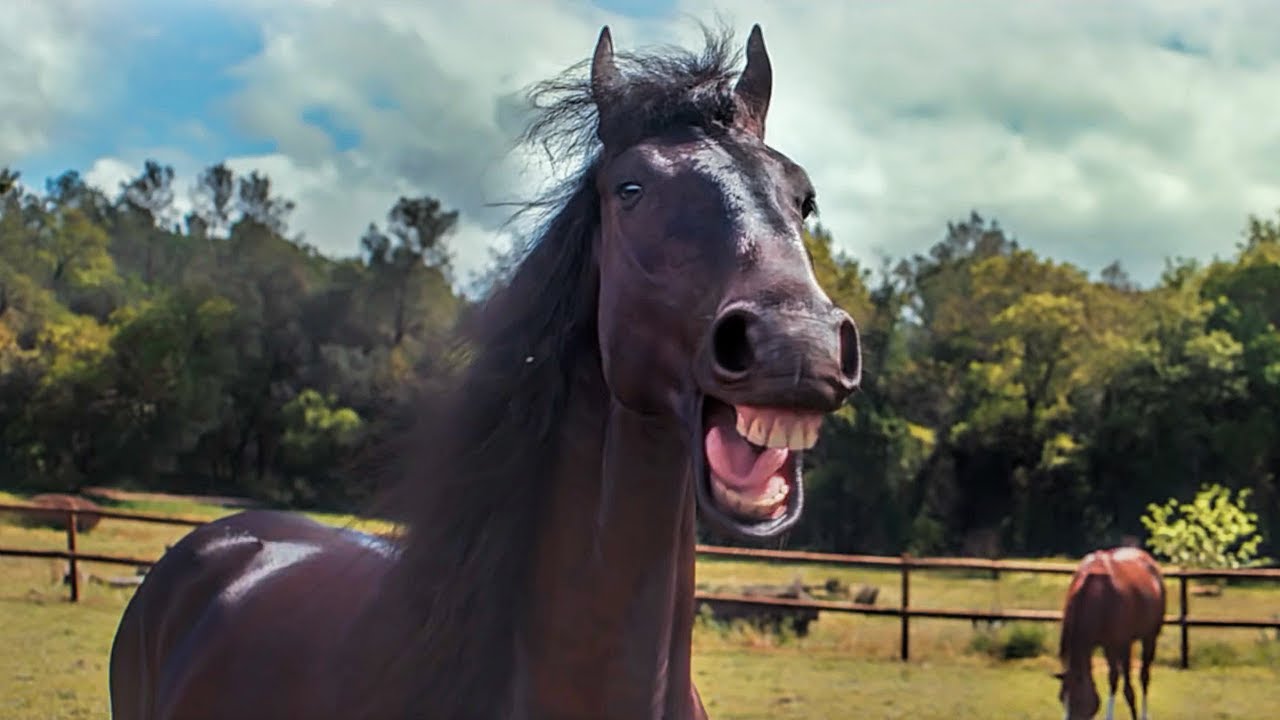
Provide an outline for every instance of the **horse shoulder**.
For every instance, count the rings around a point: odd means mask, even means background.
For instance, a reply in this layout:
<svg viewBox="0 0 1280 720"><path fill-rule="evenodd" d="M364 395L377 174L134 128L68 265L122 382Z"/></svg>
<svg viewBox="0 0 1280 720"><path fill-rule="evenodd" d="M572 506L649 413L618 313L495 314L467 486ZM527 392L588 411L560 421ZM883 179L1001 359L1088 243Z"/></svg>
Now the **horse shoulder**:
<svg viewBox="0 0 1280 720"><path fill-rule="evenodd" d="M346 623L365 602L378 575L390 564L384 549L375 539L293 516L265 511L249 511L214 521L191 532L171 548L154 568L138 592L138 620L151 635L152 655L157 661L154 680L158 717L183 717L217 707L233 714L242 711L244 699L212 695L212 689L235 677L244 686L252 676L258 684L307 686L315 663L332 656ZM309 692L277 693L280 697L311 698L323 706L324 688ZM313 631L316 626L326 627L324 634Z"/></svg>

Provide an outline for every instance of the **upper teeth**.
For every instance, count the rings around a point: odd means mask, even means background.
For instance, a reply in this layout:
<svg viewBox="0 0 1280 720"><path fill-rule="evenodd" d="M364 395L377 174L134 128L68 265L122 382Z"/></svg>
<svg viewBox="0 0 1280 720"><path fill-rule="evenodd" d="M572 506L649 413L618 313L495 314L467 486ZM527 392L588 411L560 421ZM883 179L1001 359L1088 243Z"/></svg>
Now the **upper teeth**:
<svg viewBox="0 0 1280 720"><path fill-rule="evenodd" d="M737 406L737 432L751 443L772 448L787 448L795 450L803 450L811 448L816 444L823 416L815 413L799 413L791 411L752 408Z"/></svg>

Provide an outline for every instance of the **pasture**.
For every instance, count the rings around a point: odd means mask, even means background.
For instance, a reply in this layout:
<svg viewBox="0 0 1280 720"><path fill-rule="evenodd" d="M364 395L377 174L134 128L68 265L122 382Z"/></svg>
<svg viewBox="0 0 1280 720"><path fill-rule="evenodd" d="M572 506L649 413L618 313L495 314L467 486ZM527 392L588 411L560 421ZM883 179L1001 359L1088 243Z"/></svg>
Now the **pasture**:
<svg viewBox="0 0 1280 720"><path fill-rule="evenodd" d="M1037 657L998 661L983 649L1009 634L1034 640L1037 633L1024 627L999 629L991 642L974 641L983 634L966 622L912 620L912 663L897 662L898 620L824 613L804 639L770 637L744 627L699 626L695 631L694 662L696 682L714 719L860 717L965 720L969 718L1032 718L1057 716L1055 671L1056 624L1040 625L1044 652ZM81 603L69 604L56 562L0 557L0 717L16 720L107 717L107 657L119 615L133 590L108 587L92 579L132 574L130 568L85 563ZM1270 718L1280 697L1280 642L1273 634L1254 630L1192 628L1192 671L1177 671L1177 630L1166 628L1160 645L1150 698L1153 718ZM913 572L912 603L934 607L1057 609L1068 578L1008 573L996 581L973 572ZM836 577L853 586L878 585L878 604L897 604L897 573L815 566L792 566L704 558L698 564L698 582L719 585L790 581L799 575L809 584ZM156 558L185 529L109 519L79 538L81 551ZM1232 585L1219 597L1193 597L1191 612L1196 615L1266 617L1280 612L1280 586ZM157 498L126 503L122 509L209 519L232 511L220 507ZM15 526L6 520L0 522L0 547L63 548L61 532ZM315 515L328 522L350 523L346 517ZM1105 674L1099 666L1096 678L1105 685ZM17 500L0 492L0 503Z"/></svg>

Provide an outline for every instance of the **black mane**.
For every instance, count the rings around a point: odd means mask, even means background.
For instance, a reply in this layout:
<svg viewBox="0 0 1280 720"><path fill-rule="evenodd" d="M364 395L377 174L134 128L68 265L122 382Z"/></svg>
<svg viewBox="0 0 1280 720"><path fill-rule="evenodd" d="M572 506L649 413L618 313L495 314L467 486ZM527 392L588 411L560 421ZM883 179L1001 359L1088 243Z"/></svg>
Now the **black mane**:
<svg viewBox="0 0 1280 720"><path fill-rule="evenodd" d="M611 117L618 118L611 124L612 142L621 148L674 127L697 127L714 133L729 127L741 110L731 89L739 71L740 52L735 50L732 33L723 29L717 33L703 25L705 47L700 55L672 46L649 52L616 52L613 57L621 80L603 100ZM590 59L574 66L557 78L535 84L527 96L537 113L522 139L542 146L550 157L577 157L597 152L600 144L596 135L599 118L589 76Z"/></svg>
<svg viewBox="0 0 1280 720"><path fill-rule="evenodd" d="M599 373L600 356L596 338L597 266L592 250L600 212L593 179L600 160L595 103L584 62L557 78L534 85L528 95L536 114L521 140L546 148L551 157L579 163L570 179L520 210L546 212L547 221L515 259L512 273L456 331L457 343L468 359L450 388L429 393L423 400L418 426L396 446L397 476L385 503L389 515L408 528L397 577L418 615L413 635L399 639L404 651L388 672L393 686L415 688L410 703L421 702L444 718L500 716L506 708L512 676L521 595L528 586L529 555L537 529L534 507L550 477L573 378L585 370ZM670 47L662 52L616 54L623 80L610 103L628 121L625 136L635 139L679 126L695 126L712 131L728 126L737 110L732 90L735 61L729 33L714 34L703 27L707 45L700 56Z"/></svg>

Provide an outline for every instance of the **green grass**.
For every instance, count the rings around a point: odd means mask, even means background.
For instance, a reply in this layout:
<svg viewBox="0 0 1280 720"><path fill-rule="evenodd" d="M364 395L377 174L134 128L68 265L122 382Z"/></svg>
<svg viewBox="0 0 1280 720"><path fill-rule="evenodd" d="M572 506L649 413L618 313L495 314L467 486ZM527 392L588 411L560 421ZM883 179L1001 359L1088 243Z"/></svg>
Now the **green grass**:
<svg viewBox="0 0 1280 720"><path fill-rule="evenodd" d="M909 664L816 652L800 647L767 650L709 646L699 642L695 648L695 678L710 715L717 720L798 720L846 718L933 720L1021 719L1061 717L1056 698L1057 686L1046 663L1026 661L996 665L955 659L944 662L914 662ZM1275 668L1245 667L1181 671L1158 667L1153 673L1150 703L1151 717L1161 720L1258 719L1275 717L1275 706L1280 697L1280 673ZM1099 669L1095 677L1105 685L1105 674ZM1116 715L1127 719L1127 710Z"/></svg>
<svg viewBox="0 0 1280 720"><path fill-rule="evenodd" d="M823 613L804 639L765 635L748 628L701 625L695 630L694 670L697 684L712 718L895 718L965 720L972 718L1058 717L1053 655L1058 626L1045 623L1039 642L1036 631L1015 623L984 636L966 622L913 620L911 664L898 663L898 619ZM7 720L107 718L107 659L116 624L131 591L86 582L79 605L68 604L57 562L0 557L0 718ZM1152 718L1271 718L1280 696L1280 642L1258 631L1192 628L1192 672L1177 671L1177 629L1167 628L1161 641L1151 697ZM1059 607L1067 577L1007 574L997 582L956 572L912 572L912 604L982 609ZM878 605L898 604L898 576L891 572L711 559L699 560L699 582L712 585L791 581L797 574L813 585L835 576L854 586L872 584L880 587ZM82 551L155 558L187 529L107 519L79 540ZM1193 615L1267 617L1280 611L1280 586L1229 587L1221 597L1191 598ZM60 532L16 527L0 519L0 546L61 549L65 540ZM149 499L142 503L124 503L123 509L211 518L235 511L190 502ZM84 571L101 578L133 573L128 567L88 564ZM350 522L347 517L318 515L331 522ZM0 492L0 503L18 500ZM1096 678L1105 685L1105 672L1098 668ZM1000 659L1009 654L1033 657Z"/></svg>

